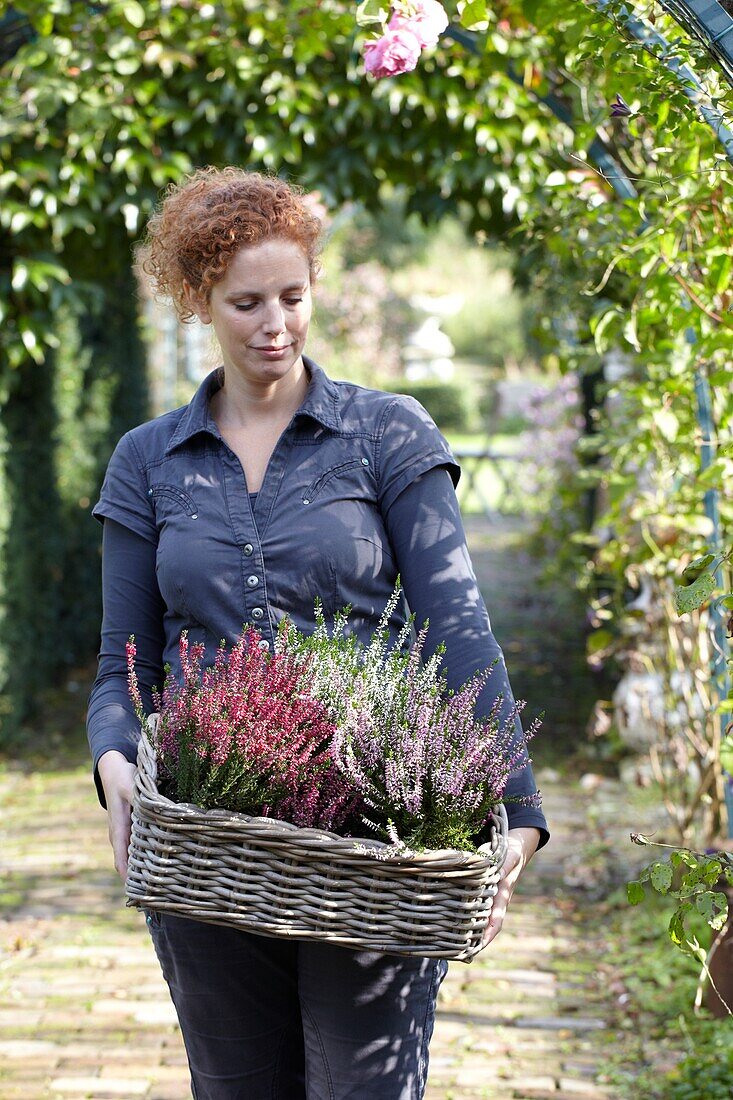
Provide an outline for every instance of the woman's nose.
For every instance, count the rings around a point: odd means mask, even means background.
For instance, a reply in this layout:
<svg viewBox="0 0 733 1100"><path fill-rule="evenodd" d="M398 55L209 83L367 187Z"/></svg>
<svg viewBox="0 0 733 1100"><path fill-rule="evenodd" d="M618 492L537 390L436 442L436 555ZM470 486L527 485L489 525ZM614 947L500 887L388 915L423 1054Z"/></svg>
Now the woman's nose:
<svg viewBox="0 0 733 1100"><path fill-rule="evenodd" d="M285 327L284 320L284 315L281 305L277 303L268 308L265 318L265 328L267 332L276 334L283 332Z"/></svg>

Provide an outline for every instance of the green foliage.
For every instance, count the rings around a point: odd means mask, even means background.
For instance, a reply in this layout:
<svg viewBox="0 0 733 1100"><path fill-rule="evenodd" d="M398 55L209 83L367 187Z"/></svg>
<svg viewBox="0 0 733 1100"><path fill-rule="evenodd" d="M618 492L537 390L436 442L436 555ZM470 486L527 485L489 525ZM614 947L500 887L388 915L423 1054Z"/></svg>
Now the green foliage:
<svg viewBox="0 0 733 1100"><path fill-rule="evenodd" d="M10 512L4 538L4 621L0 673L13 687L15 717L26 712L37 692L68 664L93 654L91 622L98 611L98 530L85 509L116 437L146 414L139 395L140 357L129 278L130 242L152 210L162 188L200 163L243 163L293 176L307 187L318 187L329 206L356 198L375 207L385 180L408 186L411 211L433 221L446 209L446 196L457 192L481 220L490 214L483 174L457 178L446 161L446 149L469 161L476 151L476 138L456 114L455 84L445 65L455 47L437 50L434 61L389 94L360 75L352 5L329 3L312 6L305 19L301 4L264 5L230 0L209 7L129 2L87 5L80 20L78 3L19 0L13 10L27 17L36 34L0 67L0 312L0 404L6 403L5 456L0 488ZM82 346L91 352L76 410L55 353L60 347L57 318L75 319ZM482 84L483 60L467 58L465 71L474 86ZM77 441L66 429L77 412L85 423ZM64 395L61 425L50 394ZM491 114L500 97L481 95Z"/></svg>
<svg viewBox="0 0 733 1100"><path fill-rule="evenodd" d="M683 614L697 609L706 603L715 590L715 580L710 572L702 572L695 580L685 587L678 587L675 592L675 605L678 613Z"/></svg>
<svg viewBox="0 0 733 1100"><path fill-rule="evenodd" d="M598 976L607 994L607 1010L615 1036L623 1035L623 1042L614 1041L607 1050L603 1077L611 1087L612 1094L631 1100L670 1100L670 1083L676 1080L679 1068L668 1072L672 1065L699 1058L701 1089L695 1100L711 1100L728 1093L704 1092L705 1076L712 1052L729 1049L733 1040L733 1017L712 1020L706 1011L691 1012L699 979L699 964L692 956L670 951L667 932L669 900L651 888L643 905L631 909L621 891L614 892L602 907L602 916L598 921ZM689 918L691 933L705 943L711 932L702 918L693 913Z"/></svg>
<svg viewBox="0 0 733 1100"><path fill-rule="evenodd" d="M707 553L693 560L683 569L680 580L675 589L675 607L678 614L685 614L698 609L707 603L716 590L717 584L715 574L724 562L730 560L730 554L716 554Z"/></svg>
<svg viewBox="0 0 733 1100"><path fill-rule="evenodd" d="M714 856L701 855L688 849L674 849L666 861L655 861L642 870L637 879L627 884L627 897L632 906L638 904L645 898L644 883L648 883L657 893L675 898L677 906L670 920L668 930L671 941L684 952L704 961L705 955L694 933L690 932L687 922L691 913L699 914L714 931L721 929L727 919L728 905L725 893L718 888L722 880L733 886L733 861L725 852ZM637 837L637 842L650 843L644 838Z"/></svg>
<svg viewBox="0 0 733 1100"><path fill-rule="evenodd" d="M58 632L58 617L61 586L63 580L60 503L54 467L52 442L57 428L57 413L50 395L53 379L53 358L49 355L30 372L25 373L4 410L3 420L4 466L6 477L4 493L12 520L5 529L2 550L4 564L4 619L2 623L4 712L0 716L0 736L4 737L15 718L25 718L30 712L33 701L49 683L62 640Z"/></svg>
<svg viewBox="0 0 733 1100"><path fill-rule="evenodd" d="M459 212L470 231L488 235L516 227L517 278L538 288L533 314L536 336L548 340L555 365L591 375L607 352L623 349L629 356L626 374L605 384L613 415L591 408L577 495L600 503L589 539L566 539L579 572L591 561L588 587L604 583L612 618L622 616L627 567L636 563L676 563L683 533L702 543L710 528L701 510L701 494L730 476L728 455L699 475L694 370L703 362L714 391L716 428L722 441L729 437L733 404L733 325L729 284L733 193L727 185L730 168L711 129L697 116L677 76L663 66L653 47L630 40L613 10L608 19L587 6L521 4L488 10L482 2L448 6L451 16L479 29L475 55L447 38L400 80L367 81L358 56L362 38L352 4L264 4L234 0L204 6L123 0L80 8L66 0L18 0L13 10L26 15L38 34L0 69L0 254L5 257L0 273L0 401L57 346L55 315L88 307L72 256L72 241L98 245L97 258L109 248L108 230L138 232L162 187L199 163L245 163L293 176L333 205L357 199L369 208L378 206L386 189L405 188L407 211L430 223ZM730 92L709 72L703 47L688 41L661 11L654 26L674 39L676 55L703 73L725 119L730 115ZM606 145L633 183L637 195L620 200L588 152L600 127ZM611 119L609 106L620 90L633 109L633 118ZM572 125L551 115L547 96L555 96ZM731 527L733 503L722 501L722 523ZM361 15L378 16L381 5L368 4Z"/></svg>
<svg viewBox="0 0 733 1100"><path fill-rule="evenodd" d="M433 380L420 381L401 378L390 382L386 387L392 391L411 395L422 404L442 431L452 431L463 432L469 429L469 412L466 399L465 385L454 382L444 382Z"/></svg>
<svg viewBox="0 0 733 1100"><path fill-rule="evenodd" d="M368 26L377 23L383 26L388 22L390 11L390 6L382 4L379 0L363 0L358 5L356 11L356 19L358 24Z"/></svg>
<svg viewBox="0 0 733 1100"><path fill-rule="evenodd" d="M733 549L725 553L706 553L691 561L683 570L678 584L675 589L675 604L678 614L684 614L699 608L713 597L718 587L718 578L733 557ZM722 770L733 777L733 727L728 727L727 736L724 740L720 752ZM717 597L716 602L720 608L733 609L733 592L727 591ZM721 701L719 708L723 713L733 712L733 684L731 684L726 698ZM733 671L733 657L728 656L727 661L729 672ZM730 636L733 617L730 618L728 632Z"/></svg>
<svg viewBox="0 0 733 1100"><path fill-rule="evenodd" d="M456 217L445 217L435 232L425 239L417 257L404 256L406 262L394 278L395 288L406 296L420 294L455 299L454 311L444 317L441 326L452 342L457 356L470 359L502 371L510 364L520 363L527 358L526 294L515 287L512 275L514 257L504 247L483 247L466 235L464 227Z"/></svg>
<svg viewBox="0 0 733 1100"><path fill-rule="evenodd" d="M714 1097L723 1098L733 1096L733 1046L730 1041L730 1037L721 1033L701 1048L697 1048L694 1053L683 1059L675 1069L665 1074L658 1084L661 1091L654 1093L664 1100L710 1100Z"/></svg>

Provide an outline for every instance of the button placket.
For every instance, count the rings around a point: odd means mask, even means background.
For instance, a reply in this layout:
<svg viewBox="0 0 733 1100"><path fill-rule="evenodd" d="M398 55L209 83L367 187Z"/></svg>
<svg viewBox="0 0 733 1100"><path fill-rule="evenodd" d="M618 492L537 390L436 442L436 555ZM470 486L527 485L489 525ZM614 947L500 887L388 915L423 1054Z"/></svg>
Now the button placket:
<svg viewBox="0 0 733 1100"><path fill-rule="evenodd" d="M244 625L253 625L266 634L270 634L267 610L266 587L264 581L264 563L261 546L261 535L251 507L243 468L238 458L229 448L225 448L222 458L229 511L233 532L240 551L243 616L242 621ZM262 649L269 648L272 643L266 636L257 641Z"/></svg>

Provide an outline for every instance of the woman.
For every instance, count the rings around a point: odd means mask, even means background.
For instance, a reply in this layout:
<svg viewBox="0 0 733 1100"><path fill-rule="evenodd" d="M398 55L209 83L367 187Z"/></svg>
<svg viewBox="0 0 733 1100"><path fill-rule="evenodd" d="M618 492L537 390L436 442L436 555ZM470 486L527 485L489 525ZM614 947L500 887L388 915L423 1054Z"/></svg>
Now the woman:
<svg viewBox="0 0 733 1100"><path fill-rule="evenodd" d="M172 298L180 318L214 326L223 364L206 378L189 404L126 433L112 456L95 514L103 523L104 614L99 669L90 698L88 729L99 796L107 811L116 870L125 877L137 729L126 686L125 641L134 633L143 700L152 710L151 688L162 683L164 663L178 669L178 639L183 628L213 658L220 638L232 643L247 622L259 627L264 647L272 647L277 623L287 613L300 629L313 628L313 597L320 595L327 616L351 603L350 628L367 643L399 573L409 606L419 623L431 619L424 656L445 641L444 669L452 688L500 657L476 709L485 715L501 691L506 711L513 705L505 670L470 563L454 489L460 474L450 450L425 410L411 398L330 380L305 354L321 228L296 190L277 179L235 169L208 169L171 188L149 225L141 262L158 292ZM412 1100L423 1097L436 994L446 969L444 962L351 951L324 944L278 940L172 916L149 914L147 923L180 1020L196 1100L342 1100ZM548 832L540 809L510 803L509 853L485 941L497 935L520 872ZM529 762L510 780L509 795L530 795L535 789ZM389 624L394 639L406 617L402 607Z"/></svg>

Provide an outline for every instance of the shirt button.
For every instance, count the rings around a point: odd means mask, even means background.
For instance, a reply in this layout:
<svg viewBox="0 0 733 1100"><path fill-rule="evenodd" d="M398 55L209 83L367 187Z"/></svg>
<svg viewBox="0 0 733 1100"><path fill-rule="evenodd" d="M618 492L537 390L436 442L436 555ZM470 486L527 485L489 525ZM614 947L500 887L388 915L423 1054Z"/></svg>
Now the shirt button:
<svg viewBox="0 0 733 1100"><path fill-rule="evenodd" d="M255 607L252 611L252 618L256 620L261 620L264 615L264 609L260 607Z"/></svg>
<svg viewBox="0 0 733 1100"><path fill-rule="evenodd" d="M259 578L255 575L250 575L247 579L247 585L251 588L256 587L259 582Z"/></svg>
<svg viewBox="0 0 733 1100"><path fill-rule="evenodd" d="M367 466L369 466L369 460L366 458L362 458L361 461L362 465Z"/></svg>
<svg viewBox="0 0 733 1100"><path fill-rule="evenodd" d="M248 556L252 554L254 548L252 544L248 543L243 546L243 553Z"/></svg>
<svg viewBox="0 0 733 1100"><path fill-rule="evenodd" d="M259 648L263 649L270 649L270 642L266 639L259 639L258 644Z"/></svg>

